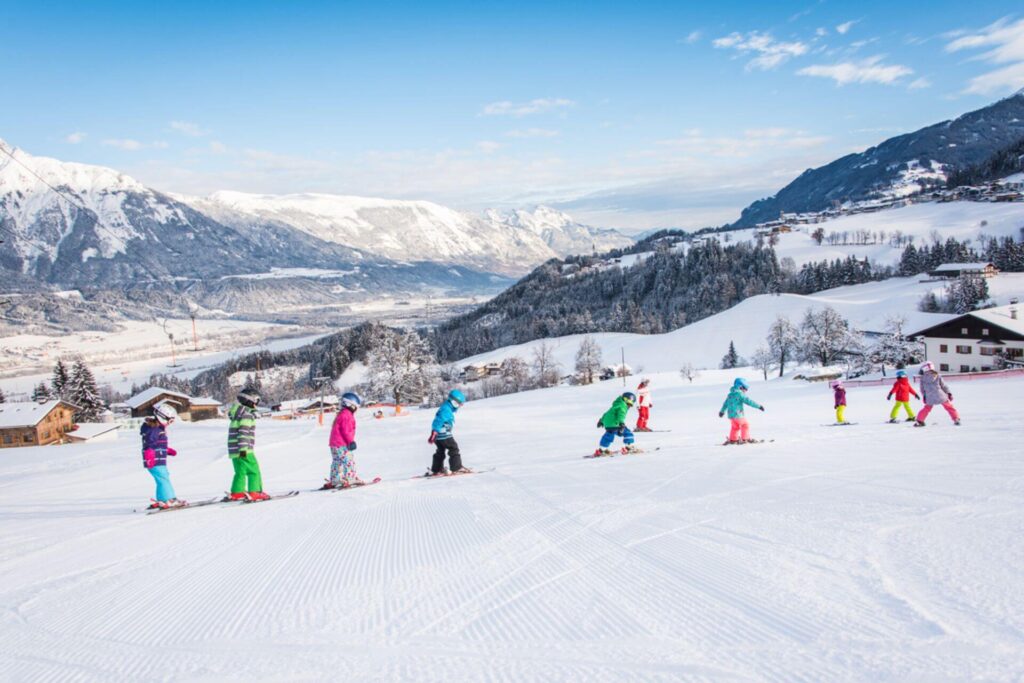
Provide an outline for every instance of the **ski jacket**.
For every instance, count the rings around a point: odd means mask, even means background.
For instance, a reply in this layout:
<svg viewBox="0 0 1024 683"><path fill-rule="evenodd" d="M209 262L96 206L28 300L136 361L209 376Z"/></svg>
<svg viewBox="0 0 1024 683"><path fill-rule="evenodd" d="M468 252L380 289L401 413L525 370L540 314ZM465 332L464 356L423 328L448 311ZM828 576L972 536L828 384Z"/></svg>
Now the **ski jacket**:
<svg viewBox="0 0 1024 683"><path fill-rule="evenodd" d="M153 466L164 466L167 464L168 448L168 439L165 427L154 420L147 418L141 426L140 433L142 440L142 446L143 460L145 464L145 452L151 449L155 454L155 461Z"/></svg>
<svg viewBox="0 0 1024 683"><path fill-rule="evenodd" d="M924 402L928 405L940 405L945 403L950 400L948 387L941 376L935 370L921 375L921 391Z"/></svg>
<svg viewBox="0 0 1024 683"><path fill-rule="evenodd" d="M645 386L637 389L638 402L637 403L638 407L651 407L652 403L651 394L649 386Z"/></svg>
<svg viewBox="0 0 1024 683"><path fill-rule="evenodd" d="M744 405L748 405L754 408L761 409L760 405L750 399L738 388L733 388L730 391L721 408L721 412L725 412L730 419L744 418Z"/></svg>
<svg viewBox="0 0 1024 683"><path fill-rule="evenodd" d="M909 378L905 377L898 377L894 383L888 395L888 398L896 397L896 401L901 402L908 402L911 395L919 399L921 398L910 383Z"/></svg>
<svg viewBox="0 0 1024 683"><path fill-rule="evenodd" d="M253 453L255 442L256 411L236 402L229 407L228 414L229 421L228 436L228 453L230 458L237 459L242 451Z"/></svg>
<svg viewBox="0 0 1024 683"><path fill-rule="evenodd" d="M349 409L343 406L339 411L334 420L331 431L329 443L329 447L333 449L346 447L355 440L356 427L355 414Z"/></svg>
<svg viewBox="0 0 1024 683"><path fill-rule="evenodd" d="M625 424L625 420L628 413L629 407L624 398L620 396L615 399L611 407L603 415L601 419L601 425L606 429L616 429Z"/></svg>
<svg viewBox="0 0 1024 683"><path fill-rule="evenodd" d="M452 431L454 426L455 414L458 408L453 405L450 400L445 400L436 412L431 428L437 434L436 439L441 440L452 438Z"/></svg>
<svg viewBox="0 0 1024 683"><path fill-rule="evenodd" d="M846 398L846 393L845 388L838 387L834 389L835 406L834 404L835 409L836 408L847 405Z"/></svg>

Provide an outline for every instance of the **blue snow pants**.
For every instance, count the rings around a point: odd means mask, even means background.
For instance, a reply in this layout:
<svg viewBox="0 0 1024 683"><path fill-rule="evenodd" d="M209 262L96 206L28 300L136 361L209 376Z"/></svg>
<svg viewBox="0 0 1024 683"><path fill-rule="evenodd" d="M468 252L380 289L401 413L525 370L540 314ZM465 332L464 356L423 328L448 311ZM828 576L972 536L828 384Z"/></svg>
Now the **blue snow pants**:
<svg viewBox="0 0 1024 683"><path fill-rule="evenodd" d="M606 429L606 433L600 438L600 447L605 449L611 446L615 438L619 433L619 429ZM634 435L627 427L621 427L621 434L626 445L630 445L634 443Z"/></svg>
<svg viewBox="0 0 1024 683"><path fill-rule="evenodd" d="M162 465L149 468L149 472L153 477L156 483L156 500L163 502L171 500L176 498L175 492L170 480L169 473L166 466Z"/></svg>

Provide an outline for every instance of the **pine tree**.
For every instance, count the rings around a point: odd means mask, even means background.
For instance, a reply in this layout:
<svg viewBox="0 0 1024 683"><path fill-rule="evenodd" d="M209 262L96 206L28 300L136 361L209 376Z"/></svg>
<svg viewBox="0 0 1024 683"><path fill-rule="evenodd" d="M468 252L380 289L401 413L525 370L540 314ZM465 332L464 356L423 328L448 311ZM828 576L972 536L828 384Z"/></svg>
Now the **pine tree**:
<svg viewBox="0 0 1024 683"><path fill-rule="evenodd" d="M80 408L75 417L77 422L96 422L104 408L94 376L81 358L74 363L71 373L67 400Z"/></svg>
<svg viewBox="0 0 1024 683"><path fill-rule="evenodd" d="M723 357L719 367L722 369L732 369L739 366L739 358L734 345L733 341L730 341L729 347L727 353Z"/></svg>
<svg viewBox="0 0 1024 683"><path fill-rule="evenodd" d="M51 395L54 398L67 400L70 378L67 368L62 359L58 359L54 367L51 383L52 388Z"/></svg>
<svg viewBox="0 0 1024 683"><path fill-rule="evenodd" d="M50 390L47 386L45 382L41 381L33 390L31 397L33 402L41 403L50 400L51 396Z"/></svg>
<svg viewBox="0 0 1024 683"><path fill-rule="evenodd" d="M2 389L0 389L0 404L6 403L6 397Z"/></svg>

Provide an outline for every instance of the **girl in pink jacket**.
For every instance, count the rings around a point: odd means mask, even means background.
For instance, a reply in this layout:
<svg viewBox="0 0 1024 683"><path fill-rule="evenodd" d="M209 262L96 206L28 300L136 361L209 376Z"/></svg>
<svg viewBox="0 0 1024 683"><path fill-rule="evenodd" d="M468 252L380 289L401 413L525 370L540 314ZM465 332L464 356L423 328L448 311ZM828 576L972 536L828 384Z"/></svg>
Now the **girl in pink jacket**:
<svg viewBox="0 0 1024 683"><path fill-rule="evenodd" d="M344 488L365 483L356 474L354 455L357 445L355 439L356 425L355 414L361 404L361 399L357 394L349 392L344 394L341 399L341 406L332 425L329 443L332 459L329 480L324 484L323 489Z"/></svg>

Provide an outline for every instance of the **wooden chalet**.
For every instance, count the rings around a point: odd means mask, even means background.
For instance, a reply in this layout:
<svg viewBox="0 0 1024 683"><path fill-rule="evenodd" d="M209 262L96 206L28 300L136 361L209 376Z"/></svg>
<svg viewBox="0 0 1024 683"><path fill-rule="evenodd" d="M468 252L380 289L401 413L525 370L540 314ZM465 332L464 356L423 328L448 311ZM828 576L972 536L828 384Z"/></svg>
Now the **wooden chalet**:
<svg viewBox="0 0 1024 683"><path fill-rule="evenodd" d="M28 402L4 403L0 405L0 448L5 448L46 445L63 442L67 433L73 429L73 416L78 407L62 400L51 400L42 403Z"/></svg>

